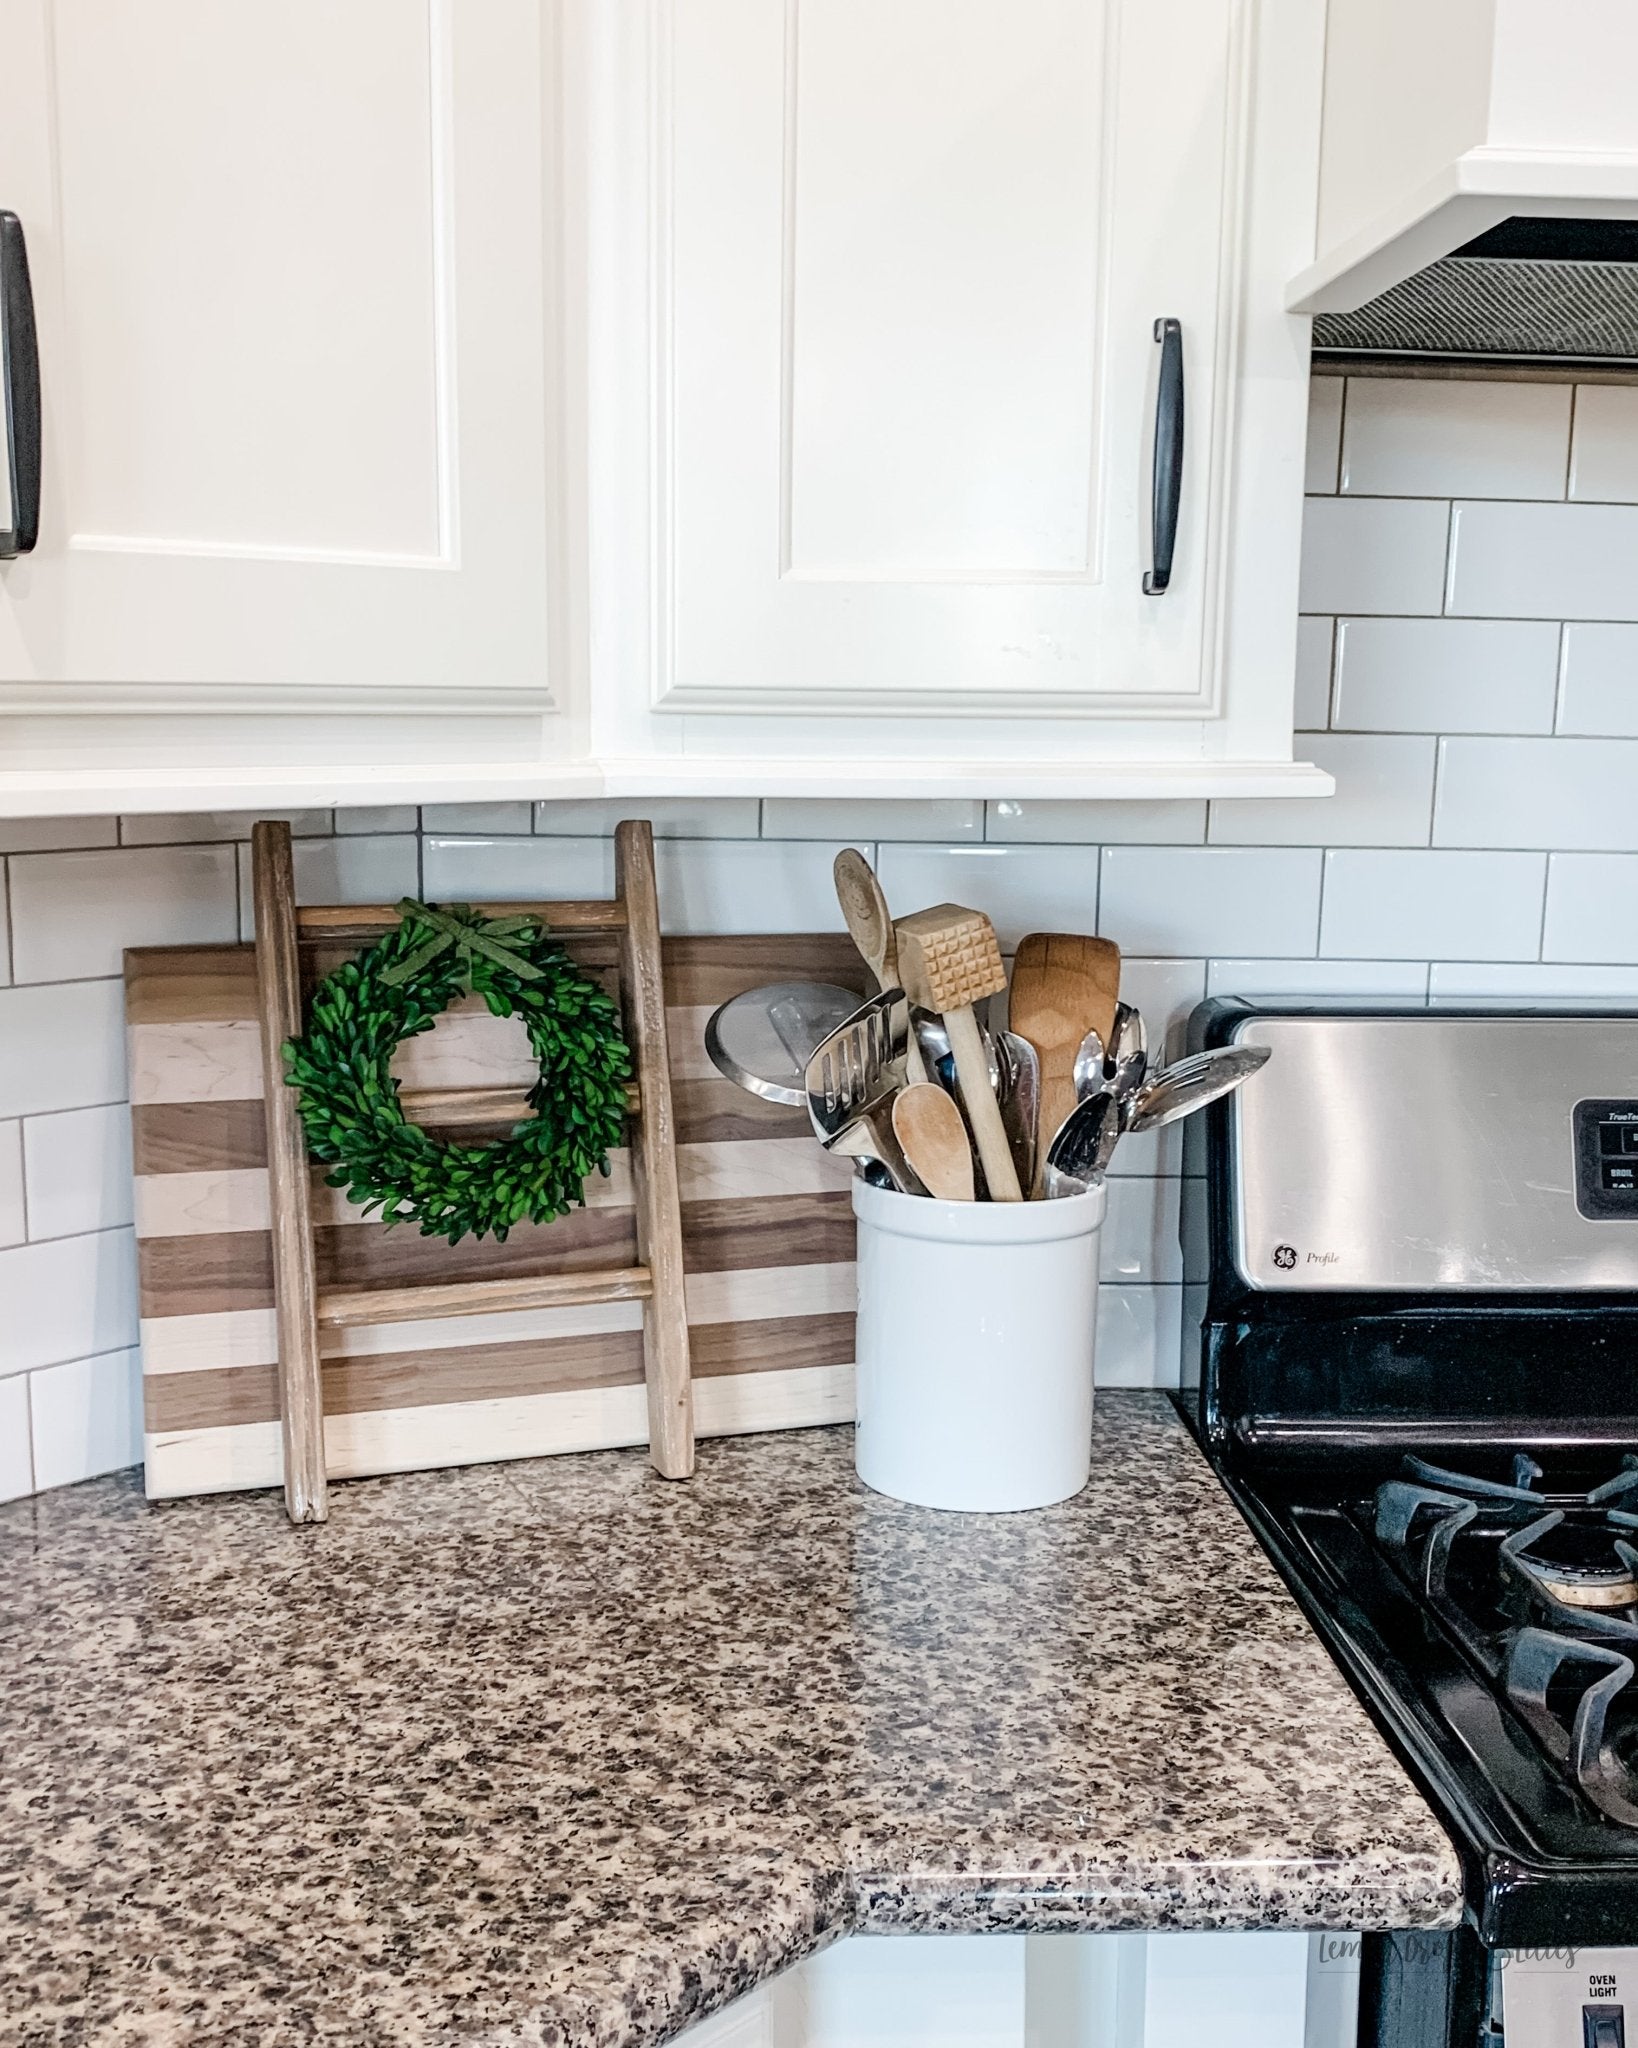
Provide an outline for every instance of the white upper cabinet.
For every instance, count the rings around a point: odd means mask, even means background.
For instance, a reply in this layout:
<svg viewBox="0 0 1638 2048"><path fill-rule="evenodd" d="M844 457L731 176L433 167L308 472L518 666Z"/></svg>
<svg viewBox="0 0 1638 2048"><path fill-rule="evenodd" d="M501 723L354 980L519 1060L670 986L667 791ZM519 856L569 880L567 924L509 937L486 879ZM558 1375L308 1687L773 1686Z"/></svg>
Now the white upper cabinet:
<svg viewBox="0 0 1638 2048"><path fill-rule="evenodd" d="M120 705L277 702L304 689L408 695L486 687L546 702L547 664L548 167L541 14L534 0L278 0L4 0L0 7L0 204L23 219L33 280L45 413L41 541L34 555L0 567L0 678L12 685L121 685Z"/></svg>
<svg viewBox="0 0 1638 2048"><path fill-rule="evenodd" d="M125 809L568 793L1317 794L1329 779L1292 758L1292 701L1309 322L1284 308L1286 282L1312 259L1324 13L1312 0L227 0L0 0L0 207L21 218L31 259L45 405L40 546L0 566L0 810Z"/></svg>
<svg viewBox="0 0 1638 2048"><path fill-rule="evenodd" d="M1062 779L1122 764L1288 764L1306 328L1285 315L1263 248L1311 249L1318 38L1294 10L1242 0L726 0L630 0L600 15L603 130L593 136L593 228L616 271L592 306L593 479L624 542L593 554L613 632L593 699L602 752L686 757L696 777L712 759L868 761L925 775L1004 759ZM1158 592L1151 476L1170 448L1157 398L1162 321L1179 326L1185 430L1172 576ZM1236 556L1247 516L1261 519L1261 552Z"/></svg>

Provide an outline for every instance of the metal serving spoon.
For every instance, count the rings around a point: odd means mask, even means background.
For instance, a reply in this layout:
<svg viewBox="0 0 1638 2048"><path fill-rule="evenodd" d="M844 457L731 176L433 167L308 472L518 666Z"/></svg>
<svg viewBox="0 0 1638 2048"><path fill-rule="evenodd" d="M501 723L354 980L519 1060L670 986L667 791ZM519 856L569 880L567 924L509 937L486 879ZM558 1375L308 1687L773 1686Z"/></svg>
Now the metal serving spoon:
<svg viewBox="0 0 1638 2048"><path fill-rule="evenodd" d="M1126 1125L1133 1133L1159 1128L1194 1112L1234 1090L1265 1064L1271 1054L1268 1047L1227 1046L1192 1055L1163 1070L1134 1097Z"/></svg>

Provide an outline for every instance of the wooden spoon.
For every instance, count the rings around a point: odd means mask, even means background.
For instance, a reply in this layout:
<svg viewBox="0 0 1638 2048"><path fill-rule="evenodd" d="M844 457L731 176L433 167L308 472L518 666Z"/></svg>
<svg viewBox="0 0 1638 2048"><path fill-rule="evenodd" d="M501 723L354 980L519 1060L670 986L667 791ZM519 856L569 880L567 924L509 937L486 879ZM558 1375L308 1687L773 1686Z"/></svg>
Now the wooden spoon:
<svg viewBox="0 0 1638 2048"><path fill-rule="evenodd" d="M976 1197L973 1158L961 1112L952 1096L932 1083L911 1084L893 1099L892 1126L908 1163L934 1198L955 1201L973 1201Z"/></svg>
<svg viewBox="0 0 1638 2048"><path fill-rule="evenodd" d="M837 896L850 936L882 991L898 985L899 974L897 937L881 885L867 859L854 848L845 848L834 858L833 873ZM927 1081L927 1073L912 1034L908 1057L908 1075L913 1084Z"/></svg>
<svg viewBox="0 0 1638 2048"><path fill-rule="evenodd" d="M1053 1137L1076 1106L1074 1063L1087 1032L1095 1030L1106 1047L1113 1035L1119 993L1120 953L1110 940L1066 934L1030 934L1021 941L1015 956L1009 1001L1009 1028L1035 1046L1041 1066L1038 1159L1044 1162Z"/></svg>
<svg viewBox="0 0 1638 2048"><path fill-rule="evenodd" d="M854 848L845 848L834 858L833 871L837 896L849 933L881 990L897 985L897 940L882 888L867 859Z"/></svg>

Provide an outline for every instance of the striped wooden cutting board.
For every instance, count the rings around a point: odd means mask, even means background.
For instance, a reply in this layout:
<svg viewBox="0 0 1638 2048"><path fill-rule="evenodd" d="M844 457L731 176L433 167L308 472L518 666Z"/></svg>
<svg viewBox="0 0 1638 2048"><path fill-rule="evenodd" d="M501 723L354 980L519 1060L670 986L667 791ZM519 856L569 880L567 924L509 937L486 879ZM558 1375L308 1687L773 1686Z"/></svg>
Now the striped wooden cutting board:
<svg viewBox="0 0 1638 2048"><path fill-rule="evenodd" d="M282 1479L254 950L248 946L136 949L125 956L145 1404L146 1487L150 1498L274 1486ZM773 979L829 980L863 992L866 972L845 936L677 937L664 943L697 1431L724 1434L849 1420L853 1410L854 1236L847 1161L830 1159L812 1140L804 1111L761 1103L717 1076L703 1052L703 1021L729 995ZM396 1323L323 1333L326 1458L337 1478L646 1442L639 1302ZM546 1226L520 1226L507 1240L448 1244L365 1218L315 1172L315 1237L319 1288L361 1288L628 1265L637 1262L628 1161L622 1150L608 1179L587 1185L587 1207ZM407 1088L526 1085L534 1073L520 1026L491 1018L472 1000L402 1049L395 1068ZM609 968L608 941L570 943L587 968ZM321 974L345 955L318 955L311 966Z"/></svg>

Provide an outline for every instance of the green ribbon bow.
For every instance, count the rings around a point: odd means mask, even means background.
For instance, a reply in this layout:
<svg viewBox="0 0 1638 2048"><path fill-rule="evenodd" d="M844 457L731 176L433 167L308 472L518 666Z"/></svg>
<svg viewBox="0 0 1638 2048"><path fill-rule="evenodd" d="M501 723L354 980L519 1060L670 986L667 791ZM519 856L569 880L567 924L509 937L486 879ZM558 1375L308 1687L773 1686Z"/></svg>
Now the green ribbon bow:
<svg viewBox="0 0 1638 2048"><path fill-rule="evenodd" d="M486 920L462 903L440 908L405 897L395 907L402 920L431 926L433 935L402 960L381 972L381 981L395 986L411 978L452 945L456 950L469 986L477 954L525 981L542 979L542 971L505 941L538 930L538 920L525 915Z"/></svg>

